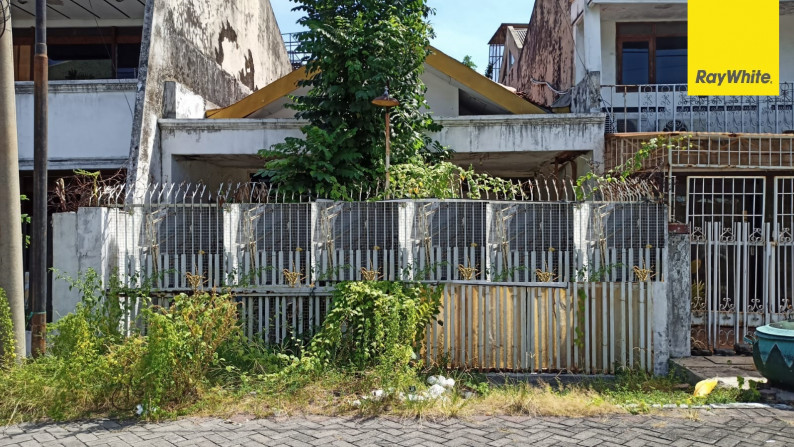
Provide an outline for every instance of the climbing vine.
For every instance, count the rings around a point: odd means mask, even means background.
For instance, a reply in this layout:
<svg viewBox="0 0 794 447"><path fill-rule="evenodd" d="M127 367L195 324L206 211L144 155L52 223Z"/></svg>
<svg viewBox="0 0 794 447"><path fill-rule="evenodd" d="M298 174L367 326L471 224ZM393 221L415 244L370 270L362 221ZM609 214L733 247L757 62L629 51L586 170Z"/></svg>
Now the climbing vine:
<svg viewBox="0 0 794 447"><path fill-rule="evenodd" d="M504 196L520 195L520 186L507 180L481 173L476 173L471 167L465 169L451 163L443 161L435 164L426 164L419 159L412 163L398 164L391 169L391 181L390 196L397 198L412 198L416 199L429 198L448 199L457 198L480 199L487 195Z"/></svg>
<svg viewBox="0 0 794 447"><path fill-rule="evenodd" d="M645 163L653 154L664 153L675 150L685 150L692 146L688 143L681 144L685 141L689 141L692 136L657 137L641 143L639 149L626 161L603 174L598 174L591 171L579 177L576 182L575 189L577 200L584 200L590 198L602 187L607 184L618 183L625 183L633 175L641 171ZM585 185L589 185L593 188L590 193L586 192Z"/></svg>

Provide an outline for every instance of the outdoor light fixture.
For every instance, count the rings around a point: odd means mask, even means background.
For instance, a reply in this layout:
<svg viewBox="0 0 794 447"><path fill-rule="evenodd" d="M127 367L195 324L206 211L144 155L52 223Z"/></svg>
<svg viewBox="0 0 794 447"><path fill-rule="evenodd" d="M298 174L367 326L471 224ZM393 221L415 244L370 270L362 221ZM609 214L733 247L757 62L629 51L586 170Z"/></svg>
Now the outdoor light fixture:
<svg viewBox="0 0 794 447"><path fill-rule="evenodd" d="M372 104L386 109L385 124L386 147L385 154L385 174L386 182L385 186L386 194L386 198L389 198L389 194L390 176L389 172L390 166L390 109L393 107L399 106L399 101L389 95L388 85L387 84L383 95L372 100Z"/></svg>

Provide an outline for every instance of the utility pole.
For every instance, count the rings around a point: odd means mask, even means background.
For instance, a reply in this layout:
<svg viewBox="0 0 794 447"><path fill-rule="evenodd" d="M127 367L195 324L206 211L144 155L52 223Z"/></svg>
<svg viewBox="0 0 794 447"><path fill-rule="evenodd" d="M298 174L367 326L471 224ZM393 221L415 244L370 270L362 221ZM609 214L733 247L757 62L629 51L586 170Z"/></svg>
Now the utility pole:
<svg viewBox="0 0 794 447"><path fill-rule="evenodd" d="M17 360L25 358L26 350L23 269L22 260L22 231L18 157L17 127L16 120L14 71L11 20L10 15L10 1L0 0L3 22L0 26L1 33L0 38L0 115L2 119L0 123L0 286L6 293L10 306L16 344Z"/></svg>
<svg viewBox="0 0 794 447"><path fill-rule="evenodd" d="M36 0L34 75L34 194L33 202L34 208L32 219L33 224L30 287L33 304L33 312L31 325L32 337L32 354L36 356L44 354L46 349L46 338L47 268L47 235L48 217L47 213L48 133L48 61L46 39L46 0Z"/></svg>

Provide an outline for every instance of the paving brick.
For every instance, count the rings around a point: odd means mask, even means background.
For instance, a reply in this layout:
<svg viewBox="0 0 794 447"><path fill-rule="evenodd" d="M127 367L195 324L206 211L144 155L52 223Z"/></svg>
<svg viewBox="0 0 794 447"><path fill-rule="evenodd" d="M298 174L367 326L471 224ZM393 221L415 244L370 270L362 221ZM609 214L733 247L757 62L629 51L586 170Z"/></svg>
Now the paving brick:
<svg viewBox="0 0 794 447"><path fill-rule="evenodd" d="M216 419L187 419L156 424L139 424L128 421L99 420L62 424L25 424L0 428L0 446L26 447L35 445L88 447L96 445L120 447L169 446L251 446L260 445L292 447L354 447L377 446L431 447L498 446L531 445L540 447L565 445L619 447L652 446L698 446L713 447L794 445L794 425L790 424L791 412L766 408L735 409L727 408L701 412L700 420L694 421L681 417L689 414L671 412L642 416L614 416L606 418L583 418L474 417L469 420L458 419L413 421L384 418L359 419L314 417L254 420L237 423Z"/></svg>

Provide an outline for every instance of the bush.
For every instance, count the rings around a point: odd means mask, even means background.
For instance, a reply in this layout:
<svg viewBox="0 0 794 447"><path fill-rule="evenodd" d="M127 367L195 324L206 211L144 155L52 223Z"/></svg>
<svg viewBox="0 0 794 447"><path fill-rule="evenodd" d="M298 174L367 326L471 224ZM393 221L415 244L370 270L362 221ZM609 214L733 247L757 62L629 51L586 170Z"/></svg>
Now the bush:
<svg viewBox="0 0 794 447"><path fill-rule="evenodd" d="M426 326L439 312L442 288L382 281L378 282L347 282L337 285L333 299L334 307L326 318L322 328L313 338L308 351L309 355L318 359L320 364L363 371L369 368L376 368L384 378L406 373L412 360L417 358L416 354L421 350Z"/></svg>
<svg viewBox="0 0 794 447"><path fill-rule="evenodd" d="M336 287L333 307L320 330L303 350L302 356L287 355L243 335L237 303L233 296L198 292L191 296L178 295L168 307L151 306L150 299L144 299L135 322L140 329L125 333L119 325L128 315L124 306L118 307L119 294L112 288L106 289L92 272L86 272L77 284L84 296L76 311L50 326L48 355L0 372L0 420L72 419L99 414L120 414L128 417L135 408L146 418L156 418L172 415L199 401L218 385L228 386L234 394L258 385L266 392L291 398L328 376L354 377L361 387L384 386L407 388L420 383L417 377L417 354L422 350L426 325L438 314L442 288L391 282L345 282Z"/></svg>
<svg viewBox="0 0 794 447"><path fill-rule="evenodd" d="M4 368L8 368L12 366L16 360L16 345L12 319L11 318L10 304L3 289L0 288L0 369Z"/></svg>
<svg viewBox="0 0 794 447"><path fill-rule="evenodd" d="M76 311L51 326L49 355L0 373L0 420L9 420L18 414L27 419L51 418L57 420L70 419L97 413L130 412L139 405L146 416L153 417L168 413L163 411L193 402L207 383L211 366L218 361L218 348L240 332L237 304L231 296L201 293L192 296L178 295L168 308L155 307L144 310L140 320L147 328L147 335L133 334L128 337L107 336L109 330L107 309L113 305L81 302Z"/></svg>
<svg viewBox="0 0 794 447"><path fill-rule="evenodd" d="M183 294L176 297L171 307L167 309L157 308L147 313L148 331L139 365L129 362L137 373L131 376L139 379L129 385L142 396L143 410L154 413L160 405L189 401L198 396L201 385L205 383L211 366L218 361L218 348L240 330L236 301L229 295L222 295L202 293L189 296Z"/></svg>

